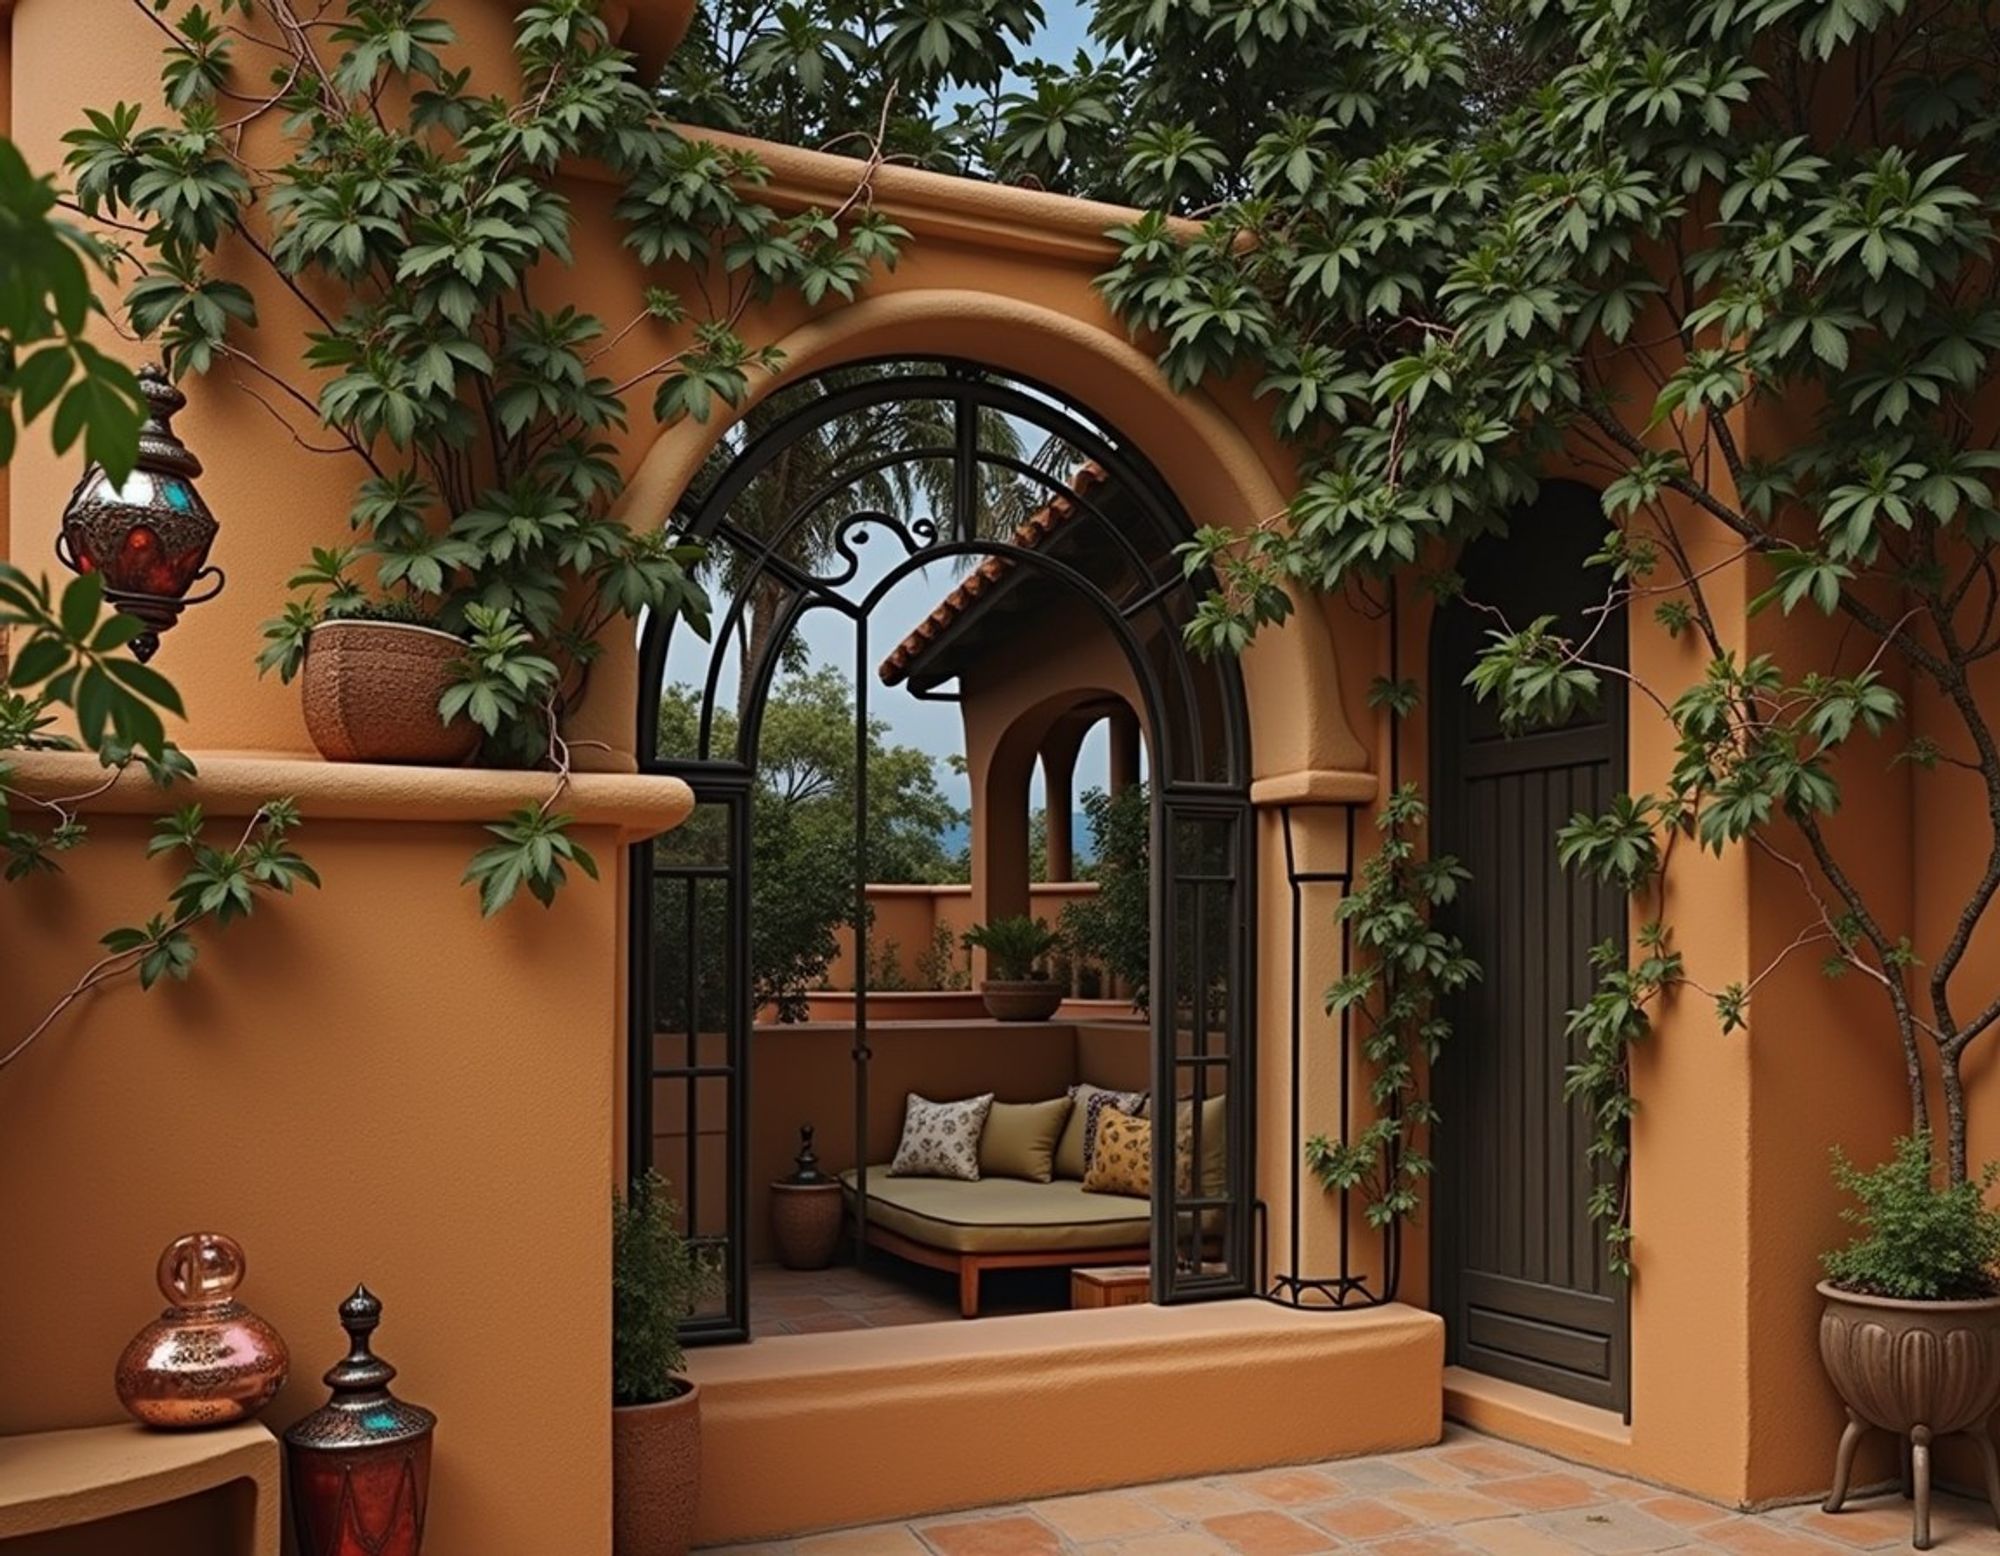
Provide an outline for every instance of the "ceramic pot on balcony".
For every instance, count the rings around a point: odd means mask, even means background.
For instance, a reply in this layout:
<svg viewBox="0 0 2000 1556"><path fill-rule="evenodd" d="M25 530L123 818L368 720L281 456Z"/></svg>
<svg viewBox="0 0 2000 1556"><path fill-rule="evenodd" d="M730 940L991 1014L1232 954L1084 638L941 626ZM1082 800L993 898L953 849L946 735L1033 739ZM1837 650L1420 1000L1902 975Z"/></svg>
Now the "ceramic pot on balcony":
<svg viewBox="0 0 2000 1556"><path fill-rule="evenodd" d="M1981 1453L1996 1520L2000 1520L2000 1459L1986 1423L2000 1403L2000 1297L1960 1301L1912 1301L1849 1292L1822 1281L1817 1288L1825 1301L1820 1327L1820 1350L1827 1373L1847 1409L1848 1421L1838 1447L1833 1487L1824 1505L1827 1512L1838 1513L1847 1495L1855 1450L1861 1437L1873 1427L1905 1439L1906 1488L1913 1499L1913 1543L1919 1551L1931 1548L1929 1517L1933 1443L1957 1432L1970 1436Z"/></svg>
<svg viewBox="0 0 2000 1556"><path fill-rule="evenodd" d="M302 704L308 732L317 750L330 761L450 766L462 765L476 750L482 732L464 716L446 725L439 715L439 701L454 679L452 666L468 652L465 640L442 630L410 623L341 618L322 621L312 629L302 669Z"/></svg>
<svg viewBox="0 0 2000 1556"><path fill-rule="evenodd" d="M1047 1021L1055 1015L1064 997L1064 986L1054 980L1042 979L1007 980L988 979L981 982L980 991L987 1013L996 1020L1014 1022Z"/></svg>
<svg viewBox="0 0 2000 1556"><path fill-rule="evenodd" d="M700 1390L684 1380L682 1392L661 1403L615 1407L612 1413L614 1462L614 1556L687 1556L694 1538L700 1486Z"/></svg>
<svg viewBox="0 0 2000 1556"><path fill-rule="evenodd" d="M805 1271L825 1269L834 1261L844 1217L844 1192L842 1184L821 1170L814 1146L814 1125L802 1125L793 1174L771 1184L771 1217L773 1240L780 1262L785 1268Z"/></svg>

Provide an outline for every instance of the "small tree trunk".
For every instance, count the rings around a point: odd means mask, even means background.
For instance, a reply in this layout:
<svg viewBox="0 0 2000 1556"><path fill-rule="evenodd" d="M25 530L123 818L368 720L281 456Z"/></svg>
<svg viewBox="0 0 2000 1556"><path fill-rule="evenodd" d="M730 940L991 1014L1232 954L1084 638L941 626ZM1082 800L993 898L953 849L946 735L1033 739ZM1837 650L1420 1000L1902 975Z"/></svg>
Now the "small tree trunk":
<svg viewBox="0 0 2000 1556"><path fill-rule="evenodd" d="M1942 1092L1947 1121L1947 1142L1946 1159L1948 1184L1954 1186L1966 1182L1969 1175L1966 1109L1959 1051L1948 1045L1941 1049Z"/></svg>

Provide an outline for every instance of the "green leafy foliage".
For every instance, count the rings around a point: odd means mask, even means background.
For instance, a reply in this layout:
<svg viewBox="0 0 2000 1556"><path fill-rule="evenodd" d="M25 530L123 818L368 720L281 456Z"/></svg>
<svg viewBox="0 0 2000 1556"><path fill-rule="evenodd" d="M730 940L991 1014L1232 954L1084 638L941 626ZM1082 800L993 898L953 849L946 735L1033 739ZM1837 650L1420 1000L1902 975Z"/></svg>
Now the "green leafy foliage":
<svg viewBox="0 0 2000 1556"><path fill-rule="evenodd" d="M748 977L753 1008L768 1009L781 1021L804 1020L807 992L821 986L841 950L840 932L855 919L856 713L847 681L839 671L824 667L781 678L765 703L757 751L746 754L756 775L750 813L750 943ZM867 853L871 880L932 883L963 878L941 840L965 820L938 787L935 765L927 752L888 741L888 724L875 718L866 732L870 778ZM657 980L656 999L661 1024L682 1029L690 1019L717 1023L737 992L726 966L726 898L720 890L698 889L691 901L681 883L663 881L656 889L655 919L663 946L681 947L693 932L698 950L691 966L678 954ZM711 865L727 857L727 819L718 806L703 806L661 845L663 865L673 858ZM658 749L662 755L687 758L699 749L699 704L692 689L672 685L662 697ZM735 751L739 725L730 709L715 714L714 750Z"/></svg>
<svg viewBox="0 0 2000 1556"><path fill-rule="evenodd" d="M1424 0L1096 0L1093 32L1127 66L1102 145L1081 136L1042 180L1147 205L1111 233L1120 255L1099 281L1103 296L1183 390L1230 379L1253 389L1298 457L1301 481L1284 517L1201 531L1185 555L1220 585L1189 627L1199 648L1234 652L1289 614L1295 592L1376 592L1382 579L1435 569L1467 541L1521 518L1541 479L1559 465L1602 473L1604 607L1581 632L1501 616L1470 684L1515 731L1560 725L1630 671L1598 624L1651 618L1692 657L1685 684L1639 688L1672 724L1678 754L1666 781L1571 822L1559 845L1566 862L1634 893L1643 920L1658 920L1676 847L1754 851L1800 881L1810 905L1793 950L1880 990L1906 1056L1913 1125L1927 1128L1930 1085L1943 1093L1937 1143L1952 1183L1967 1177L1962 1056L2000 1017L1992 991L1969 987L1965 958L2000 895L2000 836L1979 839L1979 863L1931 946L1913 946L1894 927L1901 906L1872 899L1854 853L1868 842L1834 823L1853 764L1908 759L1914 775L1971 774L2000 814L2000 746L1973 669L2000 646L2000 619L1985 608L2000 534L2000 456L1985 409L2000 321L1989 278L2000 255L2000 80L1991 65L1994 7L1569 0L1439 4ZM1594 1044L1580 1081L1616 1164L1631 1103L1621 1056L1655 1000L1680 987L1711 1001L1724 1029L1748 1028L1765 968L1719 989L1696 985L1660 924L1601 959L1604 1003L1576 1013ZM1746 651L1713 591L1732 561L1746 575L1751 611L1830 617L1838 630L1760 634L1771 652ZM1932 695L1944 729L1905 730L1913 686ZM1599 1201L1623 1257L1622 1189Z"/></svg>
<svg viewBox="0 0 2000 1556"><path fill-rule="evenodd" d="M1092 863L1081 873L1096 884L1096 893L1068 904L1061 915L1061 931L1068 949L1078 958L1093 961L1129 987L1136 1010L1149 1008L1152 946L1150 837L1151 823L1150 787L1136 782L1115 795L1093 787L1080 800L1091 838Z"/></svg>
<svg viewBox="0 0 2000 1556"><path fill-rule="evenodd" d="M53 407L51 426L56 452L66 452L81 439L84 453L121 483L132 466L145 407L133 372L102 353L85 338L88 325L101 310L92 291L92 272L111 273L108 250L80 228L52 216L59 198L51 180L36 177L12 142L0 136L0 467L10 462L21 429Z"/></svg>
<svg viewBox="0 0 2000 1556"><path fill-rule="evenodd" d="M989 975L997 980L1012 981L1028 980L1047 976L1046 966L1049 955L1063 944L1063 934L1040 918L1018 915L971 926L963 933L962 942L969 949L981 949L987 953Z"/></svg>
<svg viewBox="0 0 2000 1556"><path fill-rule="evenodd" d="M661 1402L683 1393L687 1385L678 1375L686 1363L680 1338L681 1326L699 1304L721 1285L718 1263L691 1243L681 1230L681 1214L666 1181L650 1170L612 1203L613 1327L613 1404L633 1407Z"/></svg>
<svg viewBox="0 0 2000 1556"><path fill-rule="evenodd" d="M2000 1210L1987 1205L1986 1193L2000 1177L2000 1163L1991 1163L1976 1180L1941 1182L1928 1136L1917 1133L1897 1140L1892 1156L1872 1170L1860 1170L1837 1148L1834 1153L1834 1178L1839 1187L1860 1203L1841 1212L1858 1233L1847 1246L1822 1256L1828 1281L1842 1289L1869 1295L1921 1301L1969 1300L2000 1295Z"/></svg>
<svg viewBox="0 0 2000 1556"><path fill-rule="evenodd" d="M754 0L718 0L698 7L687 37L669 64L661 89L674 119L792 144L860 154L874 142L895 159L942 171L973 172L984 167L1005 73L1022 64L1018 53L1043 18L1036 0L788 0L775 6Z"/></svg>
<svg viewBox="0 0 2000 1556"><path fill-rule="evenodd" d="M15 649L0 696L0 875L10 882L61 871L62 857L89 836L82 807L135 765L163 790L195 774L193 763L166 738L164 718L184 713L178 692L165 676L130 657L127 648L143 627L133 616L104 613L102 579L86 573L69 582L58 597L48 582L0 561L0 631L10 634ZM141 924L116 927L100 937L105 952L27 1032L0 1053L0 1068L16 1060L71 1005L104 982L131 973L148 990L163 978L185 981L198 958L197 927L223 928L251 914L261 893L291 894L299 884L318 886L318 875L289 842L300 816L289 800L269 800L253 815L231 845L210 842L200 806L182 806L157 821L147 857L183 857L184 868L163 909ZM9 752L75 750L80 746L94 752L106 776L78 794L52 796L19 783ZM81 739L64 732L65 721L74 725Z"/></svg>
<svg viewBox="0 0 2000 1556"><path fill-rule="evenodd" d="M1351 935L1355 960L1327 992L1326 1011L1359 1027L1362 1053L1371 1067L1370 1095L1376 1112L1366 1127L1343 1139L1317 1134L1306 1141L1306 1164L1328 1192L1358 1190L1365 1196L1365 1215L1378 1226L1414 1216L1420 1207L1421 1186L1433 1168L1421 1134L1439 1121L1422 1085L1428 1066L1437 1060L1451 1031L1446 1004L1480 975L1459 940L1431 922L1437 909L1451 903L1467 873L1452 856L1422 857L1418 844L1429 814L1416 785L1405 784L1392 793L1379 815L1380 845L1360 869L1352 889L1342 901L1338 916Z"/></svg>
<svg viewBox="0 0 2000 1556"><path fill-rule="evenodd" d="M569 771L561 729L614 622L675 616L706 632L707 599L694 574L702 553L661 530L634 531L614 516L623 485L615 453L636 394L649 393L657 418L705 420L743 401L783 357L737 332L747 307L783 295L851 298L908 234L857 198L840 211L782 215L753 196L769 175L751 152L683 135L613 41L599 0L542 0L514 18L519 90L488 95L455 62L458 38L431 0L380 0L331 21L289 0L248 0L247 13L273 22L280 67L268 88L269 44L252 60L212 12L196 6L169 24L162 78L172 120L154 124L133 104L94 113L66 138L77 205L147 232L125 307L133 329L160 342L177 375L227 368L304 442L341 454L358 469L348 546L320 552L293 578L294 599L265 626L260 666L289 680L304 665L314 627L329 617L421 620L468 639L439 717L477 724L484 763ZM693 265L701 310L649 283L616 328L574 306L541 302L530 288L536 270L570 264L573 213L557 177L563 160L596 160L616 173L625 244L645 269ZM468 874L491 912L523 886L545 903L583 853L560 840L559 811L542 806L533 825L511 816ZM232 277L243 264L260 266L314 317L302 384L257 355L255 298ZM763 49L755 69L806 69ZM291 423L303 406L323 425L307 437ZM275 148L254 163L243 147Z"/></svg>

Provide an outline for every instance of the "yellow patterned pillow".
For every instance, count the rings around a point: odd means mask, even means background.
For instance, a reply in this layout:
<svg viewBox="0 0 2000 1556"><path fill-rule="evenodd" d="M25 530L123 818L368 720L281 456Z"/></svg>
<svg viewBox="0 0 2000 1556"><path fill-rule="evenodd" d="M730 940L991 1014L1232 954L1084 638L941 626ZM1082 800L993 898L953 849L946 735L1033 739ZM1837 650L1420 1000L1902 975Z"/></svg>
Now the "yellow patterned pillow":
<svg viewBox="0 0 2000 1556"><path fill-rule="evenodd" d="M1105 1108L1100 1114L1091 1159L1081 1186L1084 1192L1150 1197L1152 1166L1152 1121L1133 1117L1114 1108Z"/></svg>

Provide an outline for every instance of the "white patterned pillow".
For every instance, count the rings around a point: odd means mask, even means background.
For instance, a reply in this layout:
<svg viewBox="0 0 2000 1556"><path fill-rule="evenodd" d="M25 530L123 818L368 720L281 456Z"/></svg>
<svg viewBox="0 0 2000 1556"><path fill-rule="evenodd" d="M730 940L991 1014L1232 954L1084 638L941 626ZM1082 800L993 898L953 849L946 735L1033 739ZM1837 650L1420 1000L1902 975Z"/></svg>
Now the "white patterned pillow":
<svg viewBox="0 0 2000 1556"><path fill-rule="evenodd" d="M889 1170L891 1176L928 1177L976 1181L980 1180L979 1147L994 1096L990 1093L958 1102L932 1102L912 1092L907 1097L905 1121L899 1146Z"/></svg>

